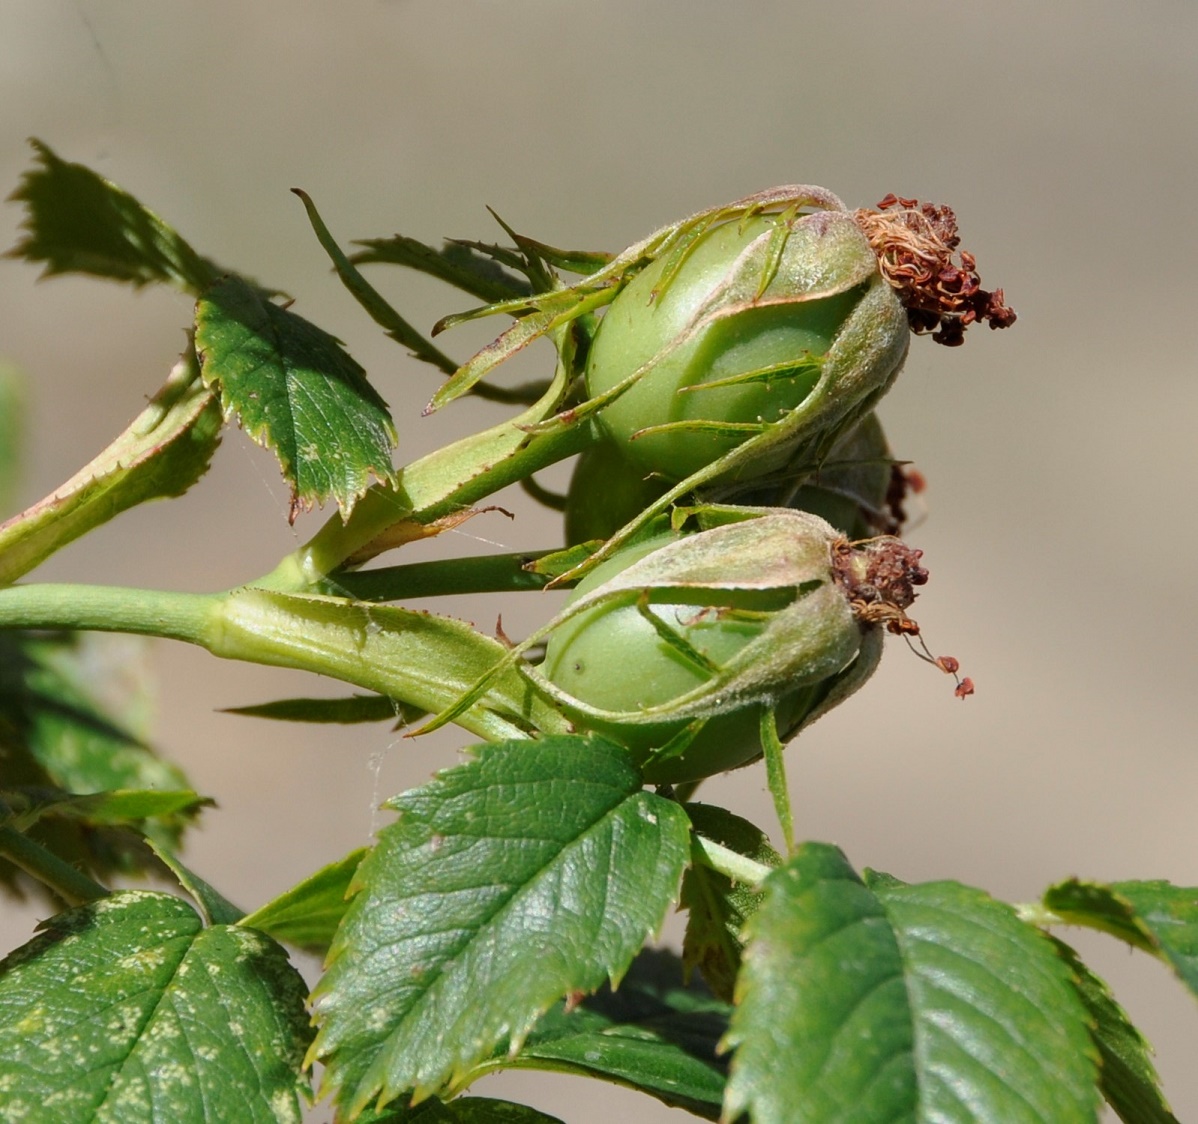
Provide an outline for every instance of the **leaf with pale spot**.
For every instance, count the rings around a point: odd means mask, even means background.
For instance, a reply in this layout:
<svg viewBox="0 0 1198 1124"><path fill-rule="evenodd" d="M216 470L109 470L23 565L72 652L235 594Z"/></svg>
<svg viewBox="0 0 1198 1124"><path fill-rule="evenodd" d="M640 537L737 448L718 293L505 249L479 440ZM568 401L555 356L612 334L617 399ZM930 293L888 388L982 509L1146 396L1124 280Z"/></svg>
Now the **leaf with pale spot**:
<svg viewBox="0 0 1198 1124"><path fill-rule="evenodd" d="M206 927L185 902L165 894L127 891L69 911L47 921L44 932L0 962L0 1089L7 1120L36 1120L41 1124L76 1124L80 1121L118 1121L122 1124L207 1124L218 1121L258 1124L301 1121L301 1059L310 1034L304 1007L304 984L280 947L264 935L234 926Z"/></svg>
<svg viewBox="0 0 1198 1124"><path fill-rule="evenodd" d="M392 484L395 478L390 456L397 437L385 403L366 379L364 370L351 358L336 338L289 310L275 304L240 278L229 275L206 289L196 306L196 343L205 385L218 387L225 415L235 415L252 439L273 450L292 489L292 516L333 498L346 516L374 478Z"/></svg>
<svg viewBox="0 0 1198 1124"><path fill-rule="evenodd" d="M373 1102L385 1104L410 1091L422 1096L444 1093L502 1044L515 1054L540 1015L563 996L594 991L610 978L618 980L673 901L690 848L686 815L676 803L643 791L641 777L622 748L592 737L551 736L480 747L478 758L388 802L400 815L356 873L354 898L331 949L329 970L312 997L320 1031L309 1058L326 1063L325 1091L332 1091L349 1119Z"/></svg>

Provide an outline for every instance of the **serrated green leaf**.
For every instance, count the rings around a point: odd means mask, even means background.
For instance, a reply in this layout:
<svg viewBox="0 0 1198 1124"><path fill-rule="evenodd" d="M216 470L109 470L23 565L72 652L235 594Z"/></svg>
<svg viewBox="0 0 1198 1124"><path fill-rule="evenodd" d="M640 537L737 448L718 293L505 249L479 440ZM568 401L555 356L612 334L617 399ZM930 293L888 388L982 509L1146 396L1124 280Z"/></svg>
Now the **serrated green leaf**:
<svg viewBox="0 0 1198 1124"><path fill-rule="evenodd" d="M480 1097L463 1097L447 1102L429 1100L412 1107L393 1107L377 1112L368 1111L356 1117L356 1124L564 1124L559 1118L551 1116L529 1106L512 1102Z"/></svg>
<svg viewBox="0 0 1198 1124"><path fill-rule="evenodd" d="M144 641L96 634L31 635L0 632L0 739L5 749L4 782L7 788L43 789L49 795L86 795L117 790L149 790L172 792L189 789L184 773L159 757L144 739L150 716ZM156 862L138 835L118 826L91 825L78 819L53 816L31 826L29 836L59 857L103 879L113 873L135 873ZM172 846L177 845L192 811L182 809L143 822L140 829ZM14 886L15 871L7 862L0 862L0 880Z"/></svg>
<svg viewBox="0 0 1198 1124"><path fill-rule="evenodd" d="M731 1001L743 949L742 933L745 922L759 906L763 895L759 890L740 884L702 864L695 863L684 874L680 904L688 913L683 945L683 959L688 972L697 968L712 991L723 1000ZM780 862L780 857L762 831L748 821L720 807L696 803L686 805L686 811L697 833L760 863L776 867Z"/></svg>
<svg viewBox="0 0 1198 1124"><path fill-rule="evenodd" d="M718 1119L724 1089L727 1060L717 1055L718 1044L726 1029L730 1008L698 984L683 985L681 959L661 950L646 950L637 957L617 990L605 987L569 1011L560 1003L541 1018L516 1058L496 1057L495 1064L502 1067L565 1070L621 1083L707 1119Z"/></svg>
<svg viewBox="0 0 1198 1124"><path fill-rule="evenodd" d="M61 914L45 924L46 931L0 963L0 1053L6 1118L36 1120L41 1124L77 1124L82 1120L184 1124L229 1120L247 1124L300 1120L301 1058L310 1035L303 1006L304 984L279 947L263 935L235 927L204 928L195 912L181 900L164 894L128 891Z"/></svg>
<svg viewBox="0 0 1198 1124"><path fill-rule="evenodd" d="M325 1087L352 1116L376 1099L383 1104L412 1089L418 1098L444 1091L504 1041L516 1053L539 1015L568 993L594 991L608 979L618 979L673 900L688 853L688 824L680 806L642 790L640 777L621 748L592 737L554 736L481 747L478 758L388 802L400 815L357 871L354 899L331 949L330 968L312 998L321 1030L309 1058L326 1062Z"/></svg>
<svg viewBox="0 0 1198 1124"><path fill-rule="evenodd" d="M1088 1032L1088 1015L1074 990L1072 976L1039 930L1020 921L1012 908L976 889L948 881L908 886L884 875L869 874L869 886L880 899L898 942L904 963L906 986L915 1022L921 1109L931 1119L1034 1121L1055 1124L1097 1120L1096 1057Z"/></svg>
<svg viewBox="0 0 1198 1124"><path fill-rule="evenodd" d="M67 273L83 273L143 286L150 283L168 283L194 295L225 271L197 253L181 236L128 193L82 165L63 161L41 141L31 140L39 166L26 173L11 199L26 206L25 235L8 254L34 262L46 262L44 276Z"/></svg>
<svg viewBox="0 0 1198 1124"><path fill-rule="evenodd" d="M229 276L207 288L196 305L196 343L205 384L219 389L225 415L235 414L249 436L275 453L292 490L292 515L333 498L346 516L369 486L371 475L386 483L395 480L390 454L397 437L385 403L366 380L365 373L335 338L308 321L270 301L240 278Z"/></svg>
<svg viewBox="0 0 1198 1124"><path fill-rule="evenodd" d="M724 1111L728 1119L747 1109L756 1124L837 1121L990 1121L1068 1124L1097 1121L1096 1064L1084 1008L1073 987L1069 971L1040 932L1020 921L1011 908L971 888L947 882L908 886L884 875L871 875L867 888L835 847L809 842L765 882L766 899L747 925L749 936L728 1043L737 1047Z"/></svg>
<svg viewBox="0 0 1198 1124"><path fill-rule="evenodd" d="M345 698L292 698L244 707L224 708L223 713L275 720L322 724L354 724L383 721L389 721L405 725L421 717L425 712L381 695L355 695Z"/></svg>
<svg viewBox="0 0 1198 1124"><path fill-rule="evenodd" d="M320 951L327 950L348 906L349 889L355 872L367 852L366 848L358 848L336 862L328 865L241 920L240 924L263 931L275 939L301 948Z"/></svg>
<svg viewBox="0 0 1198 1124"><path fill-rule="evenodd" d="M1198 995L1198 888L1178 887L1166 881L1127 881L1107 884L1070 879L1047 889L1042 902L1064 923L1082 925L1104 931L1165 960L1192 993Z"/></svg>
<svg viewBox="0 0 1198 1124"><path fill-rule="evenodd" d="M0 526L0 585L15 581L63 546L132 507L150 500L180 496L203 476L219 443L223 423L216 397L201 382L194 354L189 350L174 367L164 385L122 434L83 468L44 499Z"/></svg>
<svg viewBox="0 0 1198 1124"><path fill-rule="evenodd" d="M1151 1048L1114 998L1106 984L1082 962L1073 948L1054 938L1050 938L1062 959L1071 969L1078 992L1090 1015L1092 1036L1100 1058L1100 1088L1106 1100L1125 1124L1178 1124L1160 1090L1160 1080L1151 1059Z"/></svg>
<svg viewBox="0 0 1198 1124"><path fill-rule="evenodd" d="M437 278L484 301L491 302L530 295L532 290L527 281L510 274L494 259L478 252L469 245L450 241L439 250L411 238L398 234L388 239L357 240L355 244L366 248L351 255L349 260L354 264L387 263L401 265Z"/></svg>

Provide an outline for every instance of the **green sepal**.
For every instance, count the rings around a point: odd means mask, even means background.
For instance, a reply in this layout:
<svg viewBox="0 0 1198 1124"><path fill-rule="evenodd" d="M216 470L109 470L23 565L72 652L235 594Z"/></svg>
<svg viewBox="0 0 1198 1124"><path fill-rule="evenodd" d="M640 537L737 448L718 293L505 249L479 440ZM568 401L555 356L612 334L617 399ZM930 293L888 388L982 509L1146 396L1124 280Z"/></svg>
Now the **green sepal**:
<svg viewBox="0 0 1198 1124"><path fill-rule="evenodd" d="M376 694L362 695L355 694L347 698L292 698L243 707L224 708L223 713L280 721L325 724L354 724L385 721L392 721L403 727L426 713L419 708L407 706L385 696Z"/></svg>

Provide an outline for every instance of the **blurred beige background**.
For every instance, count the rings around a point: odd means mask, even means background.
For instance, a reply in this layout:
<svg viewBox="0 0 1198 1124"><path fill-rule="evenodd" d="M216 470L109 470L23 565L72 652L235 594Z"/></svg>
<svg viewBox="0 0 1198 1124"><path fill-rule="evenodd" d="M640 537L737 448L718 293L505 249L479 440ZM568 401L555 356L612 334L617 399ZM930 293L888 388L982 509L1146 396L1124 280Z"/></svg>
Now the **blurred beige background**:
<svg viewBox="0 0 1198 1124"><path fill-rule="evenodd" d="M1198 9L1189 0L866 3L405 0L379 2L0 0L0 189L9 190L29 163L29 134L129 188L207 254L293 293L299 311L345 339L394 407L405 460L500 414L472 403L419 419L437 377L382 336L337 285L289 187L309 190L336 236L497 237L486 203L520 230L559 245L617 249L678 216L780 182L822 183L858 206L891 191L952 204L987 285L1004 287L1021 320L1006 334L975 329L957 352L915 340L905 373L880 411L894 446L927 476L926 521L910 534L933 573L917 613L932 647L957 655L979 689L968 703L897 643L864 695L807 733L789 756L801 835L840 843L853 861L913 880L955 878L1022 901L1060 877L1161 878L1198 886L1198 723L1194 687L1196 410L1194 299ZM216 709L338 687L232 664L165 642L153 651L160 674L160 742L220 804L192 839L188 860L248 909L372 835L380 800L454 761L461 737L411 744L382 728L290 728L221 715ZM32 429L23 502L48 492L119 431L166 375L190 314L186 298L66 278L38 285L34 267L0 264L0 352L30 376ZM319 527L319 514L287 527L285 493L269 456L230 433L210 475L186 499L133 512L51 560L39 577L208 590L251 580ZM1108 940L1078 940L1158 1046L1160 1065L1180 1119L1198 1118L1198 1012L1161 966ZM652 1124L687 1118L642 1097L537 1075L485 1080L476 1092L520 1096L574 1124L623 1117ZM479 519L436 549L457 552L555 545L556 524L516 495L517 520ZM371 275L420 326L468 303L430 281L378 269ZM710 783L705 796L772 824L759 768ZM551 612L548 597L449 605L487 628L500 608L513 635ZM38 911L2 906L3 949L25 941ZM20 214L0 209L0 243L12 245ZM463 357L485 337L465 332L445 343ZM525 373L544 369L545 351L527 358Z"/></svg>

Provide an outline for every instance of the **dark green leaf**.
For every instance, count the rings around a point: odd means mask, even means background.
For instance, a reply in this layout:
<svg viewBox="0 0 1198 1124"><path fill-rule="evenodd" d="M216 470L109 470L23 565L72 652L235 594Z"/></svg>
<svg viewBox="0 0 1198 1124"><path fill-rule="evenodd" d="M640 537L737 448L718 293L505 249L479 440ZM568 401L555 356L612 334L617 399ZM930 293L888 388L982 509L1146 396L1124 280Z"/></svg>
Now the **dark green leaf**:
<svg viewBox="0 0 1198 1124"><path fill-rule="evenodd" d="M726 1042L736 1047L724 1114L731 1120L747 1109L755 1122L819 1122L846 1118L863 1122L914 1118L918 1101L916 1076L913 1069L914 1032L904 984L901 954L882 907L836 848L808 843L764 882L765 900L746 926L747 946L737 988L738 1003Z"/></svg>
<svg viewBox="0 0 1198 1124"><path fill-rule="evenodd" d="M1132 881L1103 884L1071 879L1049 888L1044 895L1043 902L1062 922L1101 929L1168 962L1191 992L1198 995L1198 888L1177 887L1166 881Z"/></svg>
<svg viewBox="0 0 1198 1124"><path fill-rule="evenodd" d="M39 140L32 141L40 166L26 173L12 199L26 205L25 235L8 255L46 264L44 276L76 272L128 282L138 287L155 282L172 284L194 296L225 271L196 253L182 237L125 191L80 164L64 162Z"/></svg>
<svg viewBox="0 0 1198 1124"><path fill-rule="evenodd" d="M260 930L277 940L310 950L326 951L348 907L348 893L353 876L366 852L366 848L360 848L322 869L246 917L239 923Z"/></svg>
<svg viewBox="0 0 1198 1124"><path fill-rule="evenodd" d="M355 244L363 246L364 250L351 255L350 260L353 264L385 263L400 265L435 277L484 301L490 302L531 295L531 287L526 281L511 274L493 259L462 243L446 242L440 251L409 237L396 235L388 239L359 240Z"/></svg>
<svg viewBox="0 0 1198 1124"><path fill-rule="evenodd" d="M135 639L94 634L30 635L3 632L0 636L0 739L5 749L4 780L6 788L44 789L44 798L125 790L153 790L170 793L190 788L180 769L158 757L144 739L150 718L145 642ZM121 827L91 824L82 818L55 816L34 823L29 836L61 858L101 878L113 873L133 873L157 864L138 835ZM142 822L140 830L175 847L193 811L187 807ZM15 874L9 864L0 862L0 880L11 884Z"/></svg>
<svg viewBox="0 0 1198 1124"><path fill-rule="evenodd" d="M745 922L762 902L762 892L733 881L703 864L695 863L687 870L682 883L681 907L689 911L683 945L684 962L688 971L698 968L713 993L730 1002L743 951L742 933ZM781 860L763 832L748 821L716 806L694 803L685 806L696 833L767 866L778 866Z"/></svg>
<svg viewBox="0 0 1198 1124"><path fill-rule="evenodd" d="M194 353L189 348L150 403L118 438L50 495L0 526L0 585L16 580L63 546L128 509L149 500L181 495L203 476L219 443L223 420L214 394L201 383Z"/></svg>
<svg viewBox="0 0 1198 1124"><path fill-rule="evenodd" d="M311 723L350 724L384 721L390 721L405 725L419 718L425 712L416 708L406 707L401 703L381 695L356 695L346 698L293 698L245 707L225 708L224 713L275 720Z"/></svg>
<svg viewBox="0 0 1198 1124"><path fill-rule="evenodd" d="M248 1124L300 1120L301 1058L310 1034L304 1009L304 984L279 947L263 935L236 927L204 928L195 912L179 899L158 893L123 892L52 918L41 935L0 962L0 1055L4 1060L4 1103L7 1119L37 1120L40 1124L74 1124L86 1120L119 1120L126 1124L188 1124L222 1120Z"/></svg>
<svg viewBox="0 0 1198 1124"><path fill-rule="evenodd" d="M724 1088L727 1062L716 1053L731 1010L700 985L683 985L681 960L665 951L642 951L616 990L605 987L570 1011L560 1003L543 1016L515 1059L497 1055L492 1064L504 1067L558 1069L616 1081L708 1119L718 1119Z"/></svg>
<svg viewBox="0 0 1198 1124"><path fill-rule="evenodd" d="M809 842L765 882L766 900L746 925L749 936L728 1043L737 1047L725 1107L729 1119L748 1109L755 1124L787 1122L927 1120L1065 1124L1097 1120L1096 1065L1085 1011L1067 969L1039 931L1021 922L1010 908L973 889L949 882L909 886L879 874L864 886L837 848Z"/></svg>
<svg viewBox="0 0 1198 1124"><path fill-rule="evenodd" d="M293 490L292 516L332 497L346 515L368 486L372 474L385 483L395 480L389 454L397 439L386 405L366 380L365 373L335 338L297 315L277 305L237 277L227 277L209 287L196 304L196 344L206 385L219 388L225 414L235 414L252 439L273 450Z"/></svg>
<svg viewBox="0 0 1198 1124"><path fill-rule="evenodd" d="M559 1119L522 1104L481 1097L463 1097L449 1102L426 1100L414 1107L392 1107L376 1112L367 1111L355 1117L356 1124L564 1124Z"/></svg>
<svg viewBox="0 0 1198 1124"><path fill-rule="evenodd" d="M566 994L589 992L621 976L674 897L688 854L688 824L680 806L642 790L640 777L623 749L587 736L552 736L481 747L478 758L387 804L401 815L357 871L354 899L331 949L329 970L313 997L321 1030L309 1056L326 1062L326 1085L351 1115L378 1097L383 1104L410 1090L421 1096L449 1089L505 1040L515 1054L540 1014Z"/></svg>
<svg viewBox="0 0 1198 1124"><path fill-rule="evenodd" d="M1108 1103L1126 1124L1178 1124L1161 1092L1159 1078L1151 1059L1151 1048L1114 999L1106 984L1081 961L1075 950L1063 942L1052 939L1059 955L1072 970L1078 992L1090 1015L1092 1036L1100 1056L1100 1088Z"/></svg>

